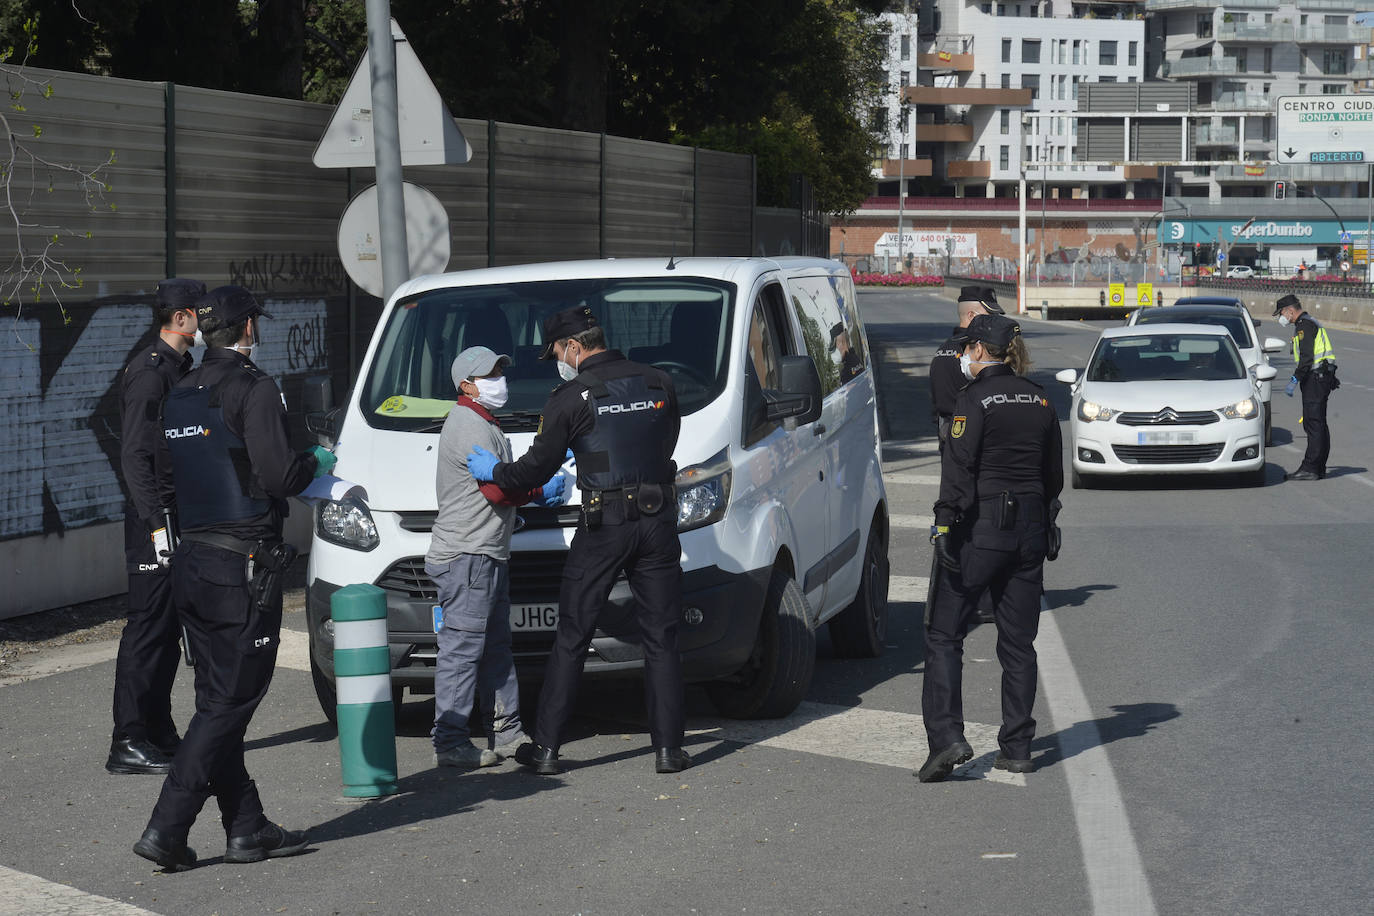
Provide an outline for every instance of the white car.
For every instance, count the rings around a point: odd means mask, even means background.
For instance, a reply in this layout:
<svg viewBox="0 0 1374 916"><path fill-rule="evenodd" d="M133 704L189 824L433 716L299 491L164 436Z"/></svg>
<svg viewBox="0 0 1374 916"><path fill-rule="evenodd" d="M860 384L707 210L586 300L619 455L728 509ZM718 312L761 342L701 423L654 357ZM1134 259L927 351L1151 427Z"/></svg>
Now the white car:
<svg viewBox="0 0 1374 916"><path fill-rule="evenodd" d="M1261 344L1255 332L1260 323L1250 315L1241 300L1230 297L1181 297L1172 306L1147 308L1134 311L1127 318L1127 325L1170 323L1183 323L1209 325L1224 327L1230 334L1252 376L1256 376L1260 367L1269 365L1268 354L1283 351L1287 344L1277 337L1266 337ZM1265 445L1272 445L1272 423L1271 382L1256 380L1265 410Z"/></svg>
<svg viewBox="0 0 1374 916"><path fill-rule="evenodd" d="M1248 265L1233 265L1227 272L1227 277L1232 278L1252 278L1255 274L1254 269Z"/></svg>
<svg viewBox="0 0 1374 916"><path fill-rule="evenodd" d="M1267 365L1249 372L1226 328L1192 324L1148 324L1107 329L1102 333L1081 379L1073 368L1060 371L1055 378L1071 386L1073 401L1071 425L1072 486L1086 487L1094 476L1176 473L1240 473L1251 486L1264 484L1264 412L1257 381L1271 381L1277 370Z"/></svg>

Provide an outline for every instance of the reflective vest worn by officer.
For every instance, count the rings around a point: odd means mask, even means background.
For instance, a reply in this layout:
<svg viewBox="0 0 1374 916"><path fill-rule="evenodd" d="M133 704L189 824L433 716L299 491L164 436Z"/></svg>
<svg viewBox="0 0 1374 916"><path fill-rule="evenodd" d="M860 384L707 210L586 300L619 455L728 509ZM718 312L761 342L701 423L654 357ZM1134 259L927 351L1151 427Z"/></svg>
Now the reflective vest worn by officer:
<svg viewBox="0 0 1374 916"><path fill-rule="evenodd" d="M1310 372L1334 372L1336 368L1335 354L1327 330L1307 313L1303 312L1294 324L1294 333L1292 341L1292 354L1296 367L1293 375L1301 381Z"/></svg>

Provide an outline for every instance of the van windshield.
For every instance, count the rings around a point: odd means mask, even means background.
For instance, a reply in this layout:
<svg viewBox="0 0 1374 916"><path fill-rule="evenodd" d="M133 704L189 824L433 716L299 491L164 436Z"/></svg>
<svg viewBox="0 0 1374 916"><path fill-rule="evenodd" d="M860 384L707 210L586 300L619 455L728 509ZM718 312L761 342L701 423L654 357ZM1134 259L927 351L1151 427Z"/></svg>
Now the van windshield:
<svg viewBox="0 0 1374 916"><path fill-rule="evenodd" d="M631 359L655 365L672 375L684 417L718 398L726 383L732 310L736 291L733 284L686 276L681 279L583 279L434 289L400 301L391 313L363 388L360 406L370 426L387 429L437 431L459 395L450 373L454 356L470 346L486 346L513 359L505 371L510 395L506 406L493 412L507 431L534 431L549 393L561 382L554 360L540 361L543 320L560 309L587 304L605 329L609 345Z"/></svg>

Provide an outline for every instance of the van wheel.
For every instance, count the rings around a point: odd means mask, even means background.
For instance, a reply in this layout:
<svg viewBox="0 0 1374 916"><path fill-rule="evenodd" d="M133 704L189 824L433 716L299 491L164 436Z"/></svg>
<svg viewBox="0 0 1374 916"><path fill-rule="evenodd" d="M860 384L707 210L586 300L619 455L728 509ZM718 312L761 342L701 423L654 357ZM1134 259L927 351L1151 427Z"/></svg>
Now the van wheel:
<svg viewBox="0 0 1374 916"><path fill-rule="evenodd" d="M847 658L871 658L883 655L888 622L888 596L889 564L886 531L881 518L874 518L863 560L859 589L853 602L829 622L829 632L837 656Z"/></svg>
<svg viewBox="0 0 1374 916"><path fill-rule="evenodd" d="M732 678L707 684L708 694L720 712L727 717L742 719L780 718L794 711L809 689L815 665L815 633L808 621L807 602L795 580L783 570L775 570L766 597L756 642L747 663Z"/></svg>
<svg viewBox="0 0 1374 916"><path fill-rule="evenodd" d="M310 661L312 681L317 699L326 718L330 723L337 726L337 691L334 682L328 678L316 662L312 653ZM392 685L391 692L394 720L399 721L401 714L401 706L404 694L404 687Z"/></svg>

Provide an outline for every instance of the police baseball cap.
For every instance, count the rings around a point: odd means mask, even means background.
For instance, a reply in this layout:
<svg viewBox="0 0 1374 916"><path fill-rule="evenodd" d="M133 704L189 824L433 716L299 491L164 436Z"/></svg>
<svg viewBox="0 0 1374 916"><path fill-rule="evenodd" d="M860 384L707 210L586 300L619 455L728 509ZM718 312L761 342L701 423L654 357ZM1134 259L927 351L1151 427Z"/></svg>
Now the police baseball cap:
<svg viewBox="0 0 1374 916"><path fill-rule="evenodd" d="M538 359L545 360L553 358L553 346L555 342L577 335L591 328L598 327L599 322L589 307L584 304L562 310L545 319L542 327L545 344Z"/></svg>
<svg viewBox="0 0 1374 916"><path fill-rule="evenodd" d="M1300 302L1297 296L1291 293L1285 295L1278 300L1273 311L1273 316L1278 316L1283 309L1290 306L1301 310Z"/></svg>
<svg viewBox="0 0 1374 916"><path fill-rule="evenodd" d="M843 322L837 322L830 328L829 335L830 339L829 348L833 350L836 346L837 341L839 337L847 332L847 330Z"/></svg>
<svg viewBox="0 0 1374 916"><path fill-rule="evenodd" d="M504 354L498 354L484 346L475 346L466 349L456 356L452 365L452 376L456 388L460 387L460 383L465 380L489 375L498 364L503 368L511 364L511 356Z"/></svg>
<svg viewBox="0 0 1374 916"><path fill-rule="evenodd" d="M996 314L1003 314L1003 310L997 301L995 291L989 287L979 286L965 286L960 289L959 298L960 302L970 301L979 303L991 313Z"/></svg>
<svg viewBox="0 0 1374 916"><path fill-rule="evenodd" d="M967 344L978 341L999 348L1007 348L1014 338L1021 334L1019 323L1003 315L998 314L976 315L967 328L957 329L953 338L960 343Z"/></svg>
<svg viewBox="0 0 1374 916"><path fill-rule="evenodd" d="M158 283L156 293L156 303L161 308L178 310L183 309L195 309L197 302L206 295L207 290L205 284L196 280L184 278L167 278Z"/></svg>
<svg viewBox="0 0 1374 916"><path fill-rule="evenodd" d="M212 290L199 300L196 306L198 319L202 322L211 319L218 322L220 327L231 327L255 316L272 317L262 307L250 291L243 287L234 285L225 285Z"/></svg>

